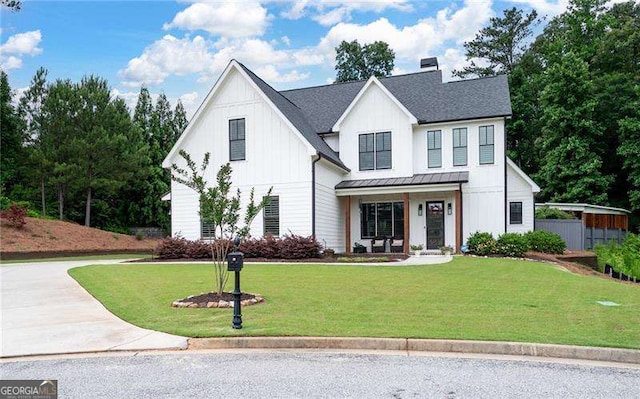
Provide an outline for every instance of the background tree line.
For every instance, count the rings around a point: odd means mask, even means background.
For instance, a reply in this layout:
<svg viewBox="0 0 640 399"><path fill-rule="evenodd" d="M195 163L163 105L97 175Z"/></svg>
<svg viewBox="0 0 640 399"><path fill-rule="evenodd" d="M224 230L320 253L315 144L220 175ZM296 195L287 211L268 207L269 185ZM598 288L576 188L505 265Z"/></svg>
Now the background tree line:
<svg viewBox="0 0 640 399"><path fill-rule="evenodd" d="M640 227L640 4L633 1L607 6L604 0L572 0L566 12L550 20L542 30L537 29L541 21L534 9L528 14L517 8L505 9L502 15L491 19L489 25L481 30L473 40L464 44L468 65L454 72L454 77L469 78L508 74L513 115L507 124L508 155L541 186L542 190L535 201L574 202L613 206L632 210L631 224L637 231ZM379 77L391 75L394 55L385 43L378 42L362 47L355 41L342 43L336 49L337 81L366 79L372 75Z"/></svg>
<svg viewBox="0 0 640 399"><path fill-rule="evenodd" d="M516 8L505 10L502 16L491 19L490 25L481 30L471 42L465 43L466 55L471 64L454 74L461 77L474 76L481 77L507 73L509 77L513 115L507 126L508 153L511 158L541 186L542 191L535 201L580 202L620 207L632 210L631 223L637 230L640 224L640 4L631 1L607 7L604 0L572 0L566 12L552 19L535 38L532 33L539 21L535 10L526 15Z"/></svg>
<svg viewBox="0 0 640 399"><path fill-rule="evenodd" d="M111 95L107 81L97 76L88 76L77 82L59 79L54 82L47 82L47 70L41 67L35 74L28 88L15 107L13 94L4 71L0 71L0 90L2 153L0 168L0 179L3 206L12 201L27 202L32 212L78 222L90 226L116 231L126 231L128 227L159 227L169 231L169 204L160 200L170 189L170 175L160 164L188 123L186 113L180 101L173 110L165 95L161 93L154 105L147 87L141 88L133 116L122 99Z"/></svg>

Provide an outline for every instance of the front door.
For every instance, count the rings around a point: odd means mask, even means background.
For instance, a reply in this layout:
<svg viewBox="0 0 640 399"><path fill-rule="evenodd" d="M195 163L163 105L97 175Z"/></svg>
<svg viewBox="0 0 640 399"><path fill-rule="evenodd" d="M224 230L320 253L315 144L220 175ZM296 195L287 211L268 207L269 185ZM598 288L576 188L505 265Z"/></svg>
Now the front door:
<svg viewBox="0 0 640 399"><path fill-rule="evenodd" d="M439 249L444 246L444 202L441 201L437 202L427 202L426 222L427 238L427 249Z"/></svg>

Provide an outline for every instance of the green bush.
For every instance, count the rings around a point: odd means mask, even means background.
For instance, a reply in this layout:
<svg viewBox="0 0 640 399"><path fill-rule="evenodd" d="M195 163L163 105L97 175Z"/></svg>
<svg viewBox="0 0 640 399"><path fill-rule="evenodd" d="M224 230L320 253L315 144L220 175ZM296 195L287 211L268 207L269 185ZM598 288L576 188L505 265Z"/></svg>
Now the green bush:
<svg viewBox="0 0 640 399"><path fill-rule="evenodd" d="M491 233L485 232L476 232L471 234L467 241L467 245L470 252L477 255L484 256L493 254L497 253L497 246L496 241L493 237Z"/></svg>
<svg viewBox="0 0 640 399"><path fill-rule="evenodd" d="M528 240L522 235L518 233L505 233L498 237L496 242L497 246L497 252L501 255L511 257L523 257L526 252L529 248Z"/></svg>
<svg viewBox="0 0 640 399"><path fill-rule="evenodd" d="M535 218L538 219L577 219L573 214L557 209L548 207L540 207L535 210Z"/></svg>
<svg viewBox="0 0 640 399"><path fill-rule="evenodd" d="M594 250L597 256L599 269L603 271L606 264L610 265L616 272L640 279L640 236L635 234L629 233L625 239L622 245L611 244L607 246L598 244Z"/></svg>
<svg viewBox="0 0 640 399"><path fill-rule="evenodd" d="M527 232L524 236L528 243L530 250L540 252L554 254L562 254L566 248L566 245L564 241L558 234L540 230Z"/></svg>

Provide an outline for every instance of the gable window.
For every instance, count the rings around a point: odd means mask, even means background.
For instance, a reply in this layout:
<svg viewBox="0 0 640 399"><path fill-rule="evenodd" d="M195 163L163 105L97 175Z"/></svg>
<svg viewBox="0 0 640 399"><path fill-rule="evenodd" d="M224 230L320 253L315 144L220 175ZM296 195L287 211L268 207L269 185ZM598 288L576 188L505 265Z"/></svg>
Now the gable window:
<svg viewBox="0 0 640 399"><path fill-rule="evenodd" d="M435 131L427 131L428 168L438 168L442 166L441 139L441 130L437 130Z"/></svg>
<svg viewBox="0 0 640 399"><path fill-rule="evenodd" d="M239 119L233 119L229 120L229 161L245 160L245 118Z"/></svg>
<svg viewBox="0 0 640 399"><path fill-rule="evenodd" d="M365 203L361 204L361 238L390 237L402 238L404 233L404 202L381 202L379 203Z"/></svg>
<svg viewBox="0 0 640 399"><path fill-rule="evenodd" d="M510 202L510 224L521 224L523 223L522 216L522 202Z"/></svg>
<svg viewBox="0 0 640 399"><path fill-rule="evenodd" d="M488 126L479 126L479 164L494 164L494 128L493 124Z"/></svg>
<svg viewBox="0 0 640 399"><path fill-rule="evenodd" d="M279 196L270 196L269 199L269 203L265 206L263 210L264 226L264 235L271 234L275 236L279 236Z"/></svg>
<svg viewBox="0 0 640 399"><path fill-rule="evenodd" d="M452 130L453 136L453 166L463 166L467 165L467 128L455 128Z"/></svg>
<svg viewBox="0 0 640 399"><path fill-rule="evenodd" d="M392 164L391 145L391 132L380 132L376 133L359 134L359 170L363 171L367 170L390 169Z"/></svg>

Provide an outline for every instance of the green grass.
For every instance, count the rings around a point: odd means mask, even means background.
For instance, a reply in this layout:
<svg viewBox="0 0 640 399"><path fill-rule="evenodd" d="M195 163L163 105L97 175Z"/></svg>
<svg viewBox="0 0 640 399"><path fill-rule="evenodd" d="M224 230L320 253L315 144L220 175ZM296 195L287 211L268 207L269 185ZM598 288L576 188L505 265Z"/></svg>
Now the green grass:
<svg viewBox="0 0 640 399"><path fill-rule="evenodd" d="M149 258L153 255L147 254L107 254L105 255L72 256L66 257L44 258L26 259L4 260L0 260L0 264L32 263L37 262L65 261L92 260L119 259L138 259Z"/></svg>
<svg viewBox="0 0 640 399"><path fill-rule="evenodd" d="M181 309L169 307L172 301L211 290L213 270L208 264L179 265L163 264L87 266L70 270L70 274L110 310L123 319L142 327L193 337L230 336L345 336L435 338L516 341L633 348L640 348L640 287L622 284L591 276L575 275L549 264L496 258L456 257L450 264L403 267L395 266L267 265L246 264L242 274L242 290L264 295L267 303L243 308L243 330L231 329L232 310L228 309ZM619 302L620 307L607 307L597 304L598 299Z"/></svg>

